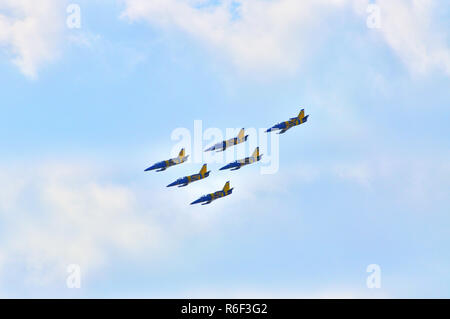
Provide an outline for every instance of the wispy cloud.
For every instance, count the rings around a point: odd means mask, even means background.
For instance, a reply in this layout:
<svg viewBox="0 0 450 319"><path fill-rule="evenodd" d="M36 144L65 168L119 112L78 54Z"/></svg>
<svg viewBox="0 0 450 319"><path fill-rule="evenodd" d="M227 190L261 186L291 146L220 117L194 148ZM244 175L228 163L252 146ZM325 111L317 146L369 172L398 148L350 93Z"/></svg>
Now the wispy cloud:
<svg viewBox="0 0 450 319"><path fill-rule="evenodd" d="M225 55L231 63L243 70L274 70L292 73L302 64L315 49L313 43L317 43L317 33L324 34L325 30L319 26L331 15L344 7L355 13L361 20L360 28L366 26L368 0L307 0L303 1L291 0L267 1L223 1L207 5L202 1L156 0L151 1L141 0L125 0L126 8L122 16L132 21L144 20L155 26L164 30L179 30L213 50L215 55ZM433 21L435 0L420 1L404 0L393 1L381 0L376 2L380 7L382 25L379 31L386 42L399 56L413 72L424 72L440 67L450 74L450 51L445 42L446 34L430 27Z"/></svg>
<svg viewBox="0 0 450 319"><path fill-rule="evenodd" d="M60 49L61 33L65 25L64 16L64 1L52 0L33 1L31 0L0 0L0 46L5 47L13 63L17 65L23 74L31 78L36 78L38 69L46 63L53 61L60 55Z"/></svg>
<svg viewBox="0 0 450 319"><path fill-rule="evenodd" d="M222 223L227 224L231 218L236 224L253 214L258 215L263 211L283 204L283 194L295 189L299 182L307 188L320 187L320 183L337 181L354 183L354 187L362 187L366 190L392 194L392 198L408 206L433 208L432 202L446 200L450 170L447 164L436 165L433 159L417 159L411 162L406 158L379 157L367 161L351 164L344 162L309 163L304 161L292 167L286 167L276 175L259 175L257 168L244 170L230 177L220 175L191 185L183 190L166 188L153 182L148 184L121 181L115 174L113 168L106 168L94 163L43 162L26 166L3 165L0 183L0 194L8 194L0 197L2 236L0 263L0 279L12 276L12 269L21 269L20 278L28 285L43 285L47 287L64 284L67 266L71 264L79 264L83 271L83 278L91 278L119 253L122 259L130 257L145 261L175 252L179 245L191 237L220 231ZM195 207L188 204L201 195L221 188L228 178L236 190L230 198L219 200L208 206ZM315 294L281 291L266 294L273 297L295 296L304 297L365 297L358 292L338 294L327 291ZM257 296L253 290L230 291L227 296ZM253 209L241 209L243 204Z"/></svg>
<svg viewBox="0 0 450 319"><path fill-rule="evenodd" d="M317 34L326 32L320 25L341 8L346 8L361 18L360 28L365 26L367 0L322 0L236 1L226 0L213 4L203 1L173 0L124 0L126 7L121 16L131 21L145 21L165 31L176 30L183 32L209 49L216 55L222 56L243 71L275 71L291 74L310 58L318 48ZM66 1L50 0L37 1L25 0L0 0L0 46L6 49L7 55L27 77L36 78L40 67L58 58L61 54L64 38ZM434 0L417 1L411 0L401 0L395 1L379 0L375 3L380 6L381 28L377 30L388 45L414 73L423 73L441 68L445 73L450 74L450 50L446 42L447 32L434 22L438 1ZM70 42L90 46L92 42L92 37L87 33L68 36Z"/></svg>
<svg viewBox="0 0 450 319"><path fill-rule="evenodd" d="M141 249L154 247L161 239L158 226L148 215L142 223L133 192L126 187L109 183L103 183L98 180L99 176L91 167L53 163L52 165L37 165L25 174L12 169L4 177L0 186L3 191L9 188L9 181L22 180L21 184L10 192L14 192L15 196L2 198L3 211L1 217L6 227L2 249L5 254L4 261L13 264L22 260L27 266L26 280L36 283L47 283L65 271L67 265L74 263L81 265L86 272L99 268L107 258L107 250L112 248L132 253Z"/></svg>
<svg viewBox="0 0 450 319"><path fill-rule="evenodd" d="M440 28L434 19L439 1L427 0L401 0L396 1L384 0L378 0L377 3L380 7L381 26L380 31L387 44L391 47L407 66L411 70L416 73L424 73L429 71L442 69L448 75L450 75L450 49L446 40L449 35L448 30Z"/></svg>
<svg viewBox="0 0 450 319"><path fill-rule="evenodd" d="M214 50L214 54L224 54L235 65L243 69L257 70L264 69L272 69L290 72L298 67L305 53L310 51L312 47L311 37L314 33L313 26L326 16L329 10L342 5L348 1L299 1L293 0L271 1L224 1L211 5L199 5L199 1L158 0L154 1L136 0L126 0L126 10L121 15L131 21L144 20L155 26L167 30L180 30Z"/></svg>
<svg viewBox="0 0 450 319"><path fill-rule="evenodd" d="M23 280L34 285L52 285L56 282L64 280L66 268L70 264L80 264L84 274L91 274L103 267L117 251L123 256L137 256L146 260L167 252L177 246L178 242L187 236L209 230L212 225L216 224L216 213L223 211L223 206L211 206L207 213L200 212L188 203L206 191L207 186L191 187L185 192L178 192L175 198L173 192L161 185L151 187L126 183L114 182L114 176L110 176L108 171L95 164L73 163L51 161L38 163L25 169L9 164L3 164L0 182L0 194L6 194L0 197L0 218L3 228L0 261L0 265L7 265L10 270L13 265L23 265ZM0 271L0 278L6 274Z"/></svg>
<svg viewBox="0 0 450 319"><path fill-rule="evenodd" d="M435 203L446 201L447 197L446 191L450 186L450 166L446 160L447 154L435 154L434 157L428 156L412 156L396 154L379 154L378 156L360 161L354 161L343 163L337 163L333 164L331 171L336 176L340 178L360 185L368 189L376 189L384 192L406 206L420 208L427 207L431 209Z"/></svg>

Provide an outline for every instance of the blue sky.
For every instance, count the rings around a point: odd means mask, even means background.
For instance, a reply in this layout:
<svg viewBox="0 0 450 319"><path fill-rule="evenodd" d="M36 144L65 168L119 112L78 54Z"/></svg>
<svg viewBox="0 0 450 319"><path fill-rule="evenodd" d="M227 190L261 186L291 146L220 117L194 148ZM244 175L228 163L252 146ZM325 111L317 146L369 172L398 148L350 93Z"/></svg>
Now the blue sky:
<svg viewBox="0 0 450 319"><path fill-rule="evenodd" d="M0 83L2 90L0 129L0 296L5 297L358 297L450 297L449 212L450 157L449 128L450 76L449 9L445 1L325 1L142 1L77 1L81 9L81 29L69 29L66 24L68 2L51 0L36 2L0 0ZM159 173L143 173L150 164L168 158L176 145L170 136L177 127L193 131L194 120L201 120L204 128L265 128L296 115L302 106L310 116L309 121L279 137L279 170L274 174L261 174L259 163L235 172L219 172L220 163L210 163L211 177L178 190L164 187L175 179L198 171L202 163L190 162ZM219 189L229 179L235 189L232 195L204 207L187 205L202 194ZM376 264L381 267L381 289L367 289L367 265ZM69 263L81 265L81 289L66 288ZM370 3L379 7L381 28L367 28L369 14L366 10ZM240 151L251 152L242 145Z"/></svg>

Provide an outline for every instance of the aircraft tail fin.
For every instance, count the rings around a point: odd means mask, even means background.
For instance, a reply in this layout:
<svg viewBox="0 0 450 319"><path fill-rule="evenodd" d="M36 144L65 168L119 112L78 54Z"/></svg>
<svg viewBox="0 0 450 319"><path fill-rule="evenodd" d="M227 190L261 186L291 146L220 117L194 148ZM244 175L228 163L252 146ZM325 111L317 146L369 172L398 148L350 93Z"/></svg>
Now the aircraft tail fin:
<svg viewBox="0 0 450 319"><path fill-rule="evenodd" d="M245 131L243 127L239 132L238 134L238 138L241 139L243 139L245 135Z"/></svg>
<svg viewBox="0 0 450 319"><path fill-rule="evenodd" d="M256 158L259 157L259 147L257 147L254 152L253 151L252 157Z"/></svg>
<svg viewBox="0 0 450 319"><path fill-rule="evenodd" d="M298 117L299 119L303 119L304 115L304 109L302 109L299 114Z"/></svg>
<svg viewBox="0 0 450 319"><path fill-rule="evenodd" d="M200 171L200 175L201 173L202 175L206 173L207 171L207 164L204 164L201 169Z"/></svg>
<svg viewBox="0 0 450 319"><path fill-rule="evenodd" d="M227 181L224 186L223 189L224 193L225 192L229 191L230 187L230 183L231 182Z"/></svg>
<svg viewBox="0 0 450 319"><path fill-rule="evenodd" d="M185 150L183 147L179 153L179 158L181 158L185 156Z"/></svg>

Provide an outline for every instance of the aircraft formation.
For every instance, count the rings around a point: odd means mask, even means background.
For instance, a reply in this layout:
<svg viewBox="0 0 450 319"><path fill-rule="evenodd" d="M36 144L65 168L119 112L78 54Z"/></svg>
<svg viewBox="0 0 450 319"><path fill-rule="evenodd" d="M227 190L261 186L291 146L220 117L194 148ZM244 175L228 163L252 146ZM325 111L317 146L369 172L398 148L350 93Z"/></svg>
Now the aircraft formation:
<svg viewBox="0 0 450 319"><path fill-rule="evenodd" d="M305 115L304 109L301 110L297 117L290 118L289 120L281 122L269 128L265 132L279 131L278 134L283 134L288 130L295 126L305 123L308 119L309 115ZM185 149L183 148L179 153L178 157L156 163L144 170L147 171L155 170L158 172L163 171L170 167L181 164L187 161L189 155L185 155ZM248 140L248 135L245 135L245 131L242 127L237 137L220 142L206 149L205 152L210 151L215 151L217 152L224 151L228 148L238 144L243 143ZM207 164L204 164L199 173L182 177L167 186L167 187L171 187L175 186L182 187L188 186L189 184L206 178L210 175L210 171L207 170ZM191 205L201 203L205 206L215 200L232 194L233 188L230 188L230 182L227 181L222 190L204 195L191 203ZM237 160L222 167L218 170L237 170L244 166L258 162L263 157L259 153L259 147L256 147L252 155L243 159Z"/></svg>

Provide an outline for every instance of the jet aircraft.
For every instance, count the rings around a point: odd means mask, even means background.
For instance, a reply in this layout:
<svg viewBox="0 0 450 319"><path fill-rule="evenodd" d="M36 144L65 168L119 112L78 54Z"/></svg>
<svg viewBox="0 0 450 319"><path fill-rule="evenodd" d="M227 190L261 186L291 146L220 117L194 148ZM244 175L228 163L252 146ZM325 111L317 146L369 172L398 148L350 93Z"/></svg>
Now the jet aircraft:
<svg viewBox="0 0 450 319"><path fill-rule="evenodd" d="M210 172L211 171L207 171L207 164L204 164L201 169L199 173L188 176L183 177L178 179L174 182L166 186L169 187L180 185L177 187L184 187L188 185L188 184L205 178L209 176Z"/></svg>
<svg viewBox="0 0 450 319"><path fill-rule="evenodd" d="M302 124L306 122L309 116L309 115L304 116L304 109L302 109L297 117L290 118L288 121L281 122L266 130L266 132L277 131L281 131L277 134L282 134L284 133L289 129L295 126Z"/></svg>
<svg viewBox="0 0 450 319"><path fill-rule="evenodd" d="M157 170L157 172L163 171L172 166L180 164L188 160L189 155L185 155L185 150L183 147L179 153L178 157L163 161L157 163L146 169L144 171Z"/></svg>
<svg viewBox="0 0 450 319"><path fill-rule="evenodd" d="M228 164L221 168L219 169L222 170L229 169L233 170L237 170L246 165L251 164L260 160L262 156L263 155L259 155L259 147L257 147L253 153L252 156L244 158L245 159L238 160Z"/></svg>
<svg viewBox="0 0 450 319"><path fill-rule="evenodd" d="M243 127L239 132L237 137L226 140L223 141L216 144L205 150L205 152L210 151L216 150L217 152L224 151L229 147L242 143L246 141L249 135L245 135L244 136L245 132Z"/></svg>
<svg viewBox="0 0 450 319"><path fill-rule="evenodd" d="M233 188L230 189L230 183L231 182L227 181L222 190L212 193L203 196L191 203L191 205L201 203L204 205L210 204L212 201L222 197L228 196L228 195L232 194Z"/></svg>

